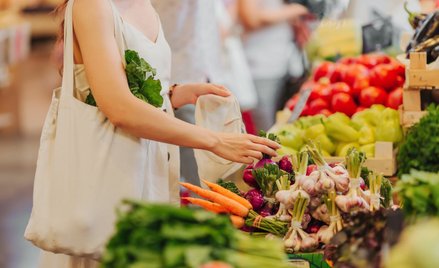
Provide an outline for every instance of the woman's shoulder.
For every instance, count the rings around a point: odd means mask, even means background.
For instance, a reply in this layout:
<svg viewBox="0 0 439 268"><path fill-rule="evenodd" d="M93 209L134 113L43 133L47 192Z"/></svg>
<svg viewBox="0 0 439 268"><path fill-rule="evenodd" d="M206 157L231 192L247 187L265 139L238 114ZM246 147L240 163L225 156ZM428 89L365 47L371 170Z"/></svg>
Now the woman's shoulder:
<svg viewBox="0 0 439 268"><path fill-rule="evenodd" d="M107 25L110 26L113 18L112 13L112 9L111 5L110 0L75 0L73 6L73 18L75 25L80 27L83 26L90 27Z"/></svg>

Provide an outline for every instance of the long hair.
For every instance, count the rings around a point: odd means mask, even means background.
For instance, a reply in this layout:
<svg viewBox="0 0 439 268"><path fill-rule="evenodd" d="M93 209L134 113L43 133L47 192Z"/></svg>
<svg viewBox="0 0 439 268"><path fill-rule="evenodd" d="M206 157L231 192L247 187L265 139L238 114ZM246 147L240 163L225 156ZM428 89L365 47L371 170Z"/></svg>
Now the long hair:
<svg viewBox="0 0 439 268"><path fill-rule="evenodd" d="M55 16L60 17L61 17L60 26L58 31L57 38L52 55L52 61L54 61L59 70L61 75L62 75L63 60L64 46L64 16L66 7L69 0L64 0L62 4L58 5L54 11Z"/></svg>

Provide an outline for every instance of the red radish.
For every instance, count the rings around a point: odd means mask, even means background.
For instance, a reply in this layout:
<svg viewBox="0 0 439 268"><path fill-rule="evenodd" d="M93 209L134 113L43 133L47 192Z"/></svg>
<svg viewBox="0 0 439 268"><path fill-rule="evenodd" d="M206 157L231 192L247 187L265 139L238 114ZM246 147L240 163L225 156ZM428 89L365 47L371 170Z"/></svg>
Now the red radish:
<svg viewBox="0 0 439 268"><path fill-rule="evenodd" d="M360 102L361 106L366 107L368 108L374 104L386 104L387 98L388 97L386 92L381 88L375 87L370 87L363 89L360 94Z"/></svg>
<svg viewBox="0 0 439 268"><path fill-rule="evenodd" d="M356 111L357 106L356 105L353 99L350 94L344 93L338 93L333 96L331 104L332 110L336 112L340 112L344 113L349 116L352 116Z"/></svg>
<svg viewBox="0 0 439 268"><path fill-rule="evenodd" d="M272 159L264 158L260 160L255 164L254 169L264 168L267 165L276 165L276 164Z"/></svg>
<svg viewBox="0 0 439 268"><path fill-rule="evenodd" d="M250 186L250 187L259 188L259 186L256 181L256 180L253 175L253 169L245 169L243 173L243 180L246 184Z"/></svg>
<svg viewBox="0 0 439 268"><path fill-rule="evenodd" d="M400 87L399 87L390 92L387 99L386 106L394 109L397 110L402 103L403 99L403 89Z"/></svg>

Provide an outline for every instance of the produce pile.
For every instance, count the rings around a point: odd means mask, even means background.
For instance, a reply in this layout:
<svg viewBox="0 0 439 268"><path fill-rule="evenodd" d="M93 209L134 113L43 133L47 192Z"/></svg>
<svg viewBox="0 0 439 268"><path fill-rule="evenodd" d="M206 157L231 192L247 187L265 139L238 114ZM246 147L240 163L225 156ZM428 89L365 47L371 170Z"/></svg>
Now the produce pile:
<svg viewBox="0 0 439 268"><path fill-rule="evenodd" d="M147 204L134 201L126 201L127 209L120 213L116 228L116 232L110 240L108 244L102 260L102 267L115 268L139 267L158 268L206 268L210 267L225 268L253 268L266 267L285 268L290 267L287 262L287 257L282 250L282 244L277 240L266 240L262 238L252 237L236 230L232 225L228 217L218 215L201 210L195 210L187 208L180 208L169 205Z"/></svg>
<svg viewBox="0 0 439 268"><path fill-rule="evenodd" d="M304 84L302 88L311 88L312 92L302 112L301 116L306 116L320 114L329 115L336 112L341 112L351 116L357 112L376 104L381 104L391 108L396 109L402 104L402 87L405 81L405 69L404 65L385 55L379 54L370 54L356 57L351 57L343 58L335 63L331 62L322 62L314 71L313 76L313 80ZM295 95L288 101L286 105L289 109L293 110L299 99L299 95Z"/></svg>
<svg viewBox="0 0 439 268"><path fill-rule="evenodd" d="M227 213L244 218L245 225L240 229L251 232L264 232L274 236L283 237L285 250L290 253L301 252L312 252L329 243L334 235L343 229L343 214L377 211L382 207L388 207L391 202L390 194L391 190L390 184L383 176L363 171L364 180L361 176L363 164L366 158L365 154L353 148L348 150L344 163L330 164L326 163L320 151L315 144L311 143L306 146L306 150L291 156L285 156L278 163L267 157L246 168L243 175L243 181L253 188L247 192L231 195L232 191L224 191L224 187L211 183L205 182L213 192L199 188L192 185L182 184L187 188L200 196L209 200L209 206L203 206L199 200L192 203L220 213ZM215 195L211 195L216 192L223 192L222 196L230 196L229 201ZM240 195L249 201L251 208L243 201L237 198ZM228 183L231 190L235 189L235 185ZM309 160L313 161L314 165L309 165ZM238 202L229 202L234 199Z"/></svg>
<svg viewBox="0 0 439 268"><path fill-rule="evenodd" d="M292 124L286 125L282 127L276 132L283 147L277 152L281 155L293 154L297 151L304 149L308 140L314 141L320 145L322 153L325 157L332 156L338 156L342 157L346 155L348 149L354 147L365 153L367 157L374 157L375 153L375 141L384 141L398 143L402 140L403 136L398 112L396 110L379 105L372 105L371 108L358 112L350 118L346 115L342 113L335 113L327 117L323 115L319 115L302 117Z"/></svg>

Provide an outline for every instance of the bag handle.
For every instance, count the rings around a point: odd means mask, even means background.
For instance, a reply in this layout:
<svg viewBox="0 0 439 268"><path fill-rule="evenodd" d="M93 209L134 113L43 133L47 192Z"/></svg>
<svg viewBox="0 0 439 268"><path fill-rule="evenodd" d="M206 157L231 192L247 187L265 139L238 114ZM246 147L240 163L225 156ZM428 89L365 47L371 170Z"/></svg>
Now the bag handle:
<svg viewBox="0 0 439 268"><path fill-rule="evenodd" d="M65 11L64 34L63 73L61 93L61 99L64 99L68 97L73 97L74 92L74 60L73 37L73 8L74 0L69 0L66 7ZM114 31L115 37L119 50L124 68L126 67L125 55L126 42L123 34L122 25L122 19L117 9L111 0L109 0L113 12L114 27Z"/></svg>

